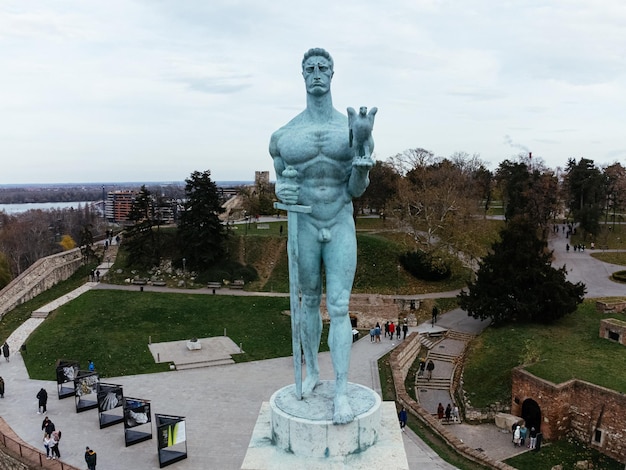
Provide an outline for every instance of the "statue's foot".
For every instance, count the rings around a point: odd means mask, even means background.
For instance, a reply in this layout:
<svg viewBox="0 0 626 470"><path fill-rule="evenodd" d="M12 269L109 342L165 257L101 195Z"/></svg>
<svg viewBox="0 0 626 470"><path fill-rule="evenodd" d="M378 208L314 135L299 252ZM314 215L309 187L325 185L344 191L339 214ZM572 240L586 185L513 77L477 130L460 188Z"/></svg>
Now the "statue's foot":
<svg viewBox="0 0 626 470"><path fill-rule="evenodd" d="M345 424L349 423L353 421L355 416L353 411L349 404L347 396L343 395L337 395L334 400L334 405L333 424Z"/></svg>
<svg viewBox="0 0 626 470"><path fill-rule="evenodd" d="M307 374L302 386L302 391L303 395L308 394L312 392L319 382L319 375L317 374Z"/></svg>

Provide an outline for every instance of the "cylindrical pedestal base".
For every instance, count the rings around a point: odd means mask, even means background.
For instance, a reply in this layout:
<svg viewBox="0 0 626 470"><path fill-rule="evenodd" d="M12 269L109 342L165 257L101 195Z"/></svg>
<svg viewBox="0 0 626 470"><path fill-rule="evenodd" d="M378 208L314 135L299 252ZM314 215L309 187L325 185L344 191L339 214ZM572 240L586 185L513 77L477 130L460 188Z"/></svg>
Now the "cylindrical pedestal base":
<svg viewBox="0 0 626 470"><path fill-rule="evenodd" d="M336 425L332 423L335 381L321 381L311 394L298 401L295 396L295 385L290 385L275 392L270 399L272 440L274 445L297 456L318 458L344 456L363 451L374 444L378 438L381 419L380 411L381 401L379 395L369 388L357 384L349 383L347 393L350 405L355 414L355 418L351 423Z"/></svg>

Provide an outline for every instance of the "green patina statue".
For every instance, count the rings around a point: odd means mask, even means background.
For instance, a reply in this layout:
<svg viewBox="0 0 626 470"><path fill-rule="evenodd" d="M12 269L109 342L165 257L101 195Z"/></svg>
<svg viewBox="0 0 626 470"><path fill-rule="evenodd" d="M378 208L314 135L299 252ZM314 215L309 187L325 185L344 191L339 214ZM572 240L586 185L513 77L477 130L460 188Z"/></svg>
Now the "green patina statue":
<svg viewBox="0 0 626 470"><path fill-rule="evenodd" d="M302 69L307 95L306 109L272 135L269 150L273 160L277 178L276 193L281 202L276 206L289 211L288 232L289 236L290 282L296 387L298 398L311 394L319 381L318 352L322 329L320 306L322 290L322 268L326 279L326 303L330 319L329 343L335 376L335 388L333 422L338 425L350 422L355 418L346 393L352 343L352 329L349 316L349 303L356 267L356 240L352 199L363 194L369 183L369 171L374 164L372 157L374 144L371 133L377 108L373 108L367 114L367 108L361 107L358 115L352 108L348 108L349 119L333 107L330 88L333 75L333 61L328 51L315 47L304 54ZM300 347L305 356L306 376L302 384L300 360Z"/></svg>

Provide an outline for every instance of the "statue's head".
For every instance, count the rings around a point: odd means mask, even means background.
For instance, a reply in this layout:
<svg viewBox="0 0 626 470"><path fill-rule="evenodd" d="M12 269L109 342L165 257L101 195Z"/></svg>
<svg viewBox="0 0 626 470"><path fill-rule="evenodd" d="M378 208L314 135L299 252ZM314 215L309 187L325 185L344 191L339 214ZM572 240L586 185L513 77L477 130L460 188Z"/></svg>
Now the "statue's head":
<svg viewBox="0 0 626 470"><path fill-rule="evenodd" d="M331 56L325 49L321 48L310 48L304 55L302 62L302 68L304 72L305 64L310 57L324 57L328 62L330 66L331 71L333 70L334 64L333 60Z"/></svg>
<svg viewBox="0 0 626 470"><path fill-rule="evenodd" d="M330 85L333 75L333 59L327 51L321 48L311 48L305 54L302 63L302 74L304 78L307 90L310 95L320 96L324 95L330 91Z"/></svg>

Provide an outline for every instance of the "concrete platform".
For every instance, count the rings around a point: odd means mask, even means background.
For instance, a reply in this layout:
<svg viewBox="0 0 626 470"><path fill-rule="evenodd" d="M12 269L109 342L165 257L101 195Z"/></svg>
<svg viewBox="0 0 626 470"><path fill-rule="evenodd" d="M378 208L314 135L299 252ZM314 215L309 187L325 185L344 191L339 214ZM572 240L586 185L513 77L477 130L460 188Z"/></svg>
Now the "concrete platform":
<svg viewBox="0 0 626 470"><path fill-rule="evenodd" d="M187 340L155 343L147 345L156 363L174 363L176 370L198 367L207 367L216 365L235 364L232 355L242 353L239 347L230 338L223 336L218 337L197 338L201 348L190 350L187 346Z"/></svg>
<svg viewBox="0 0 626 470"><path fill-rule="evenodd" d="M255 425L249 447L241 467L242 470L290 470L294 469L311 470L339 470L349 469L353 470L378 469L383 468L395 470L408 470L409 466L404 446L402 433L399 427L395 404L391 402L381 402L381 421L379 438L375 445L361 452L341 457L315 458L311 457L305 458L284 451L272 443L270 416L270 406L269 402L263 402L257 421Z"/></svg>

